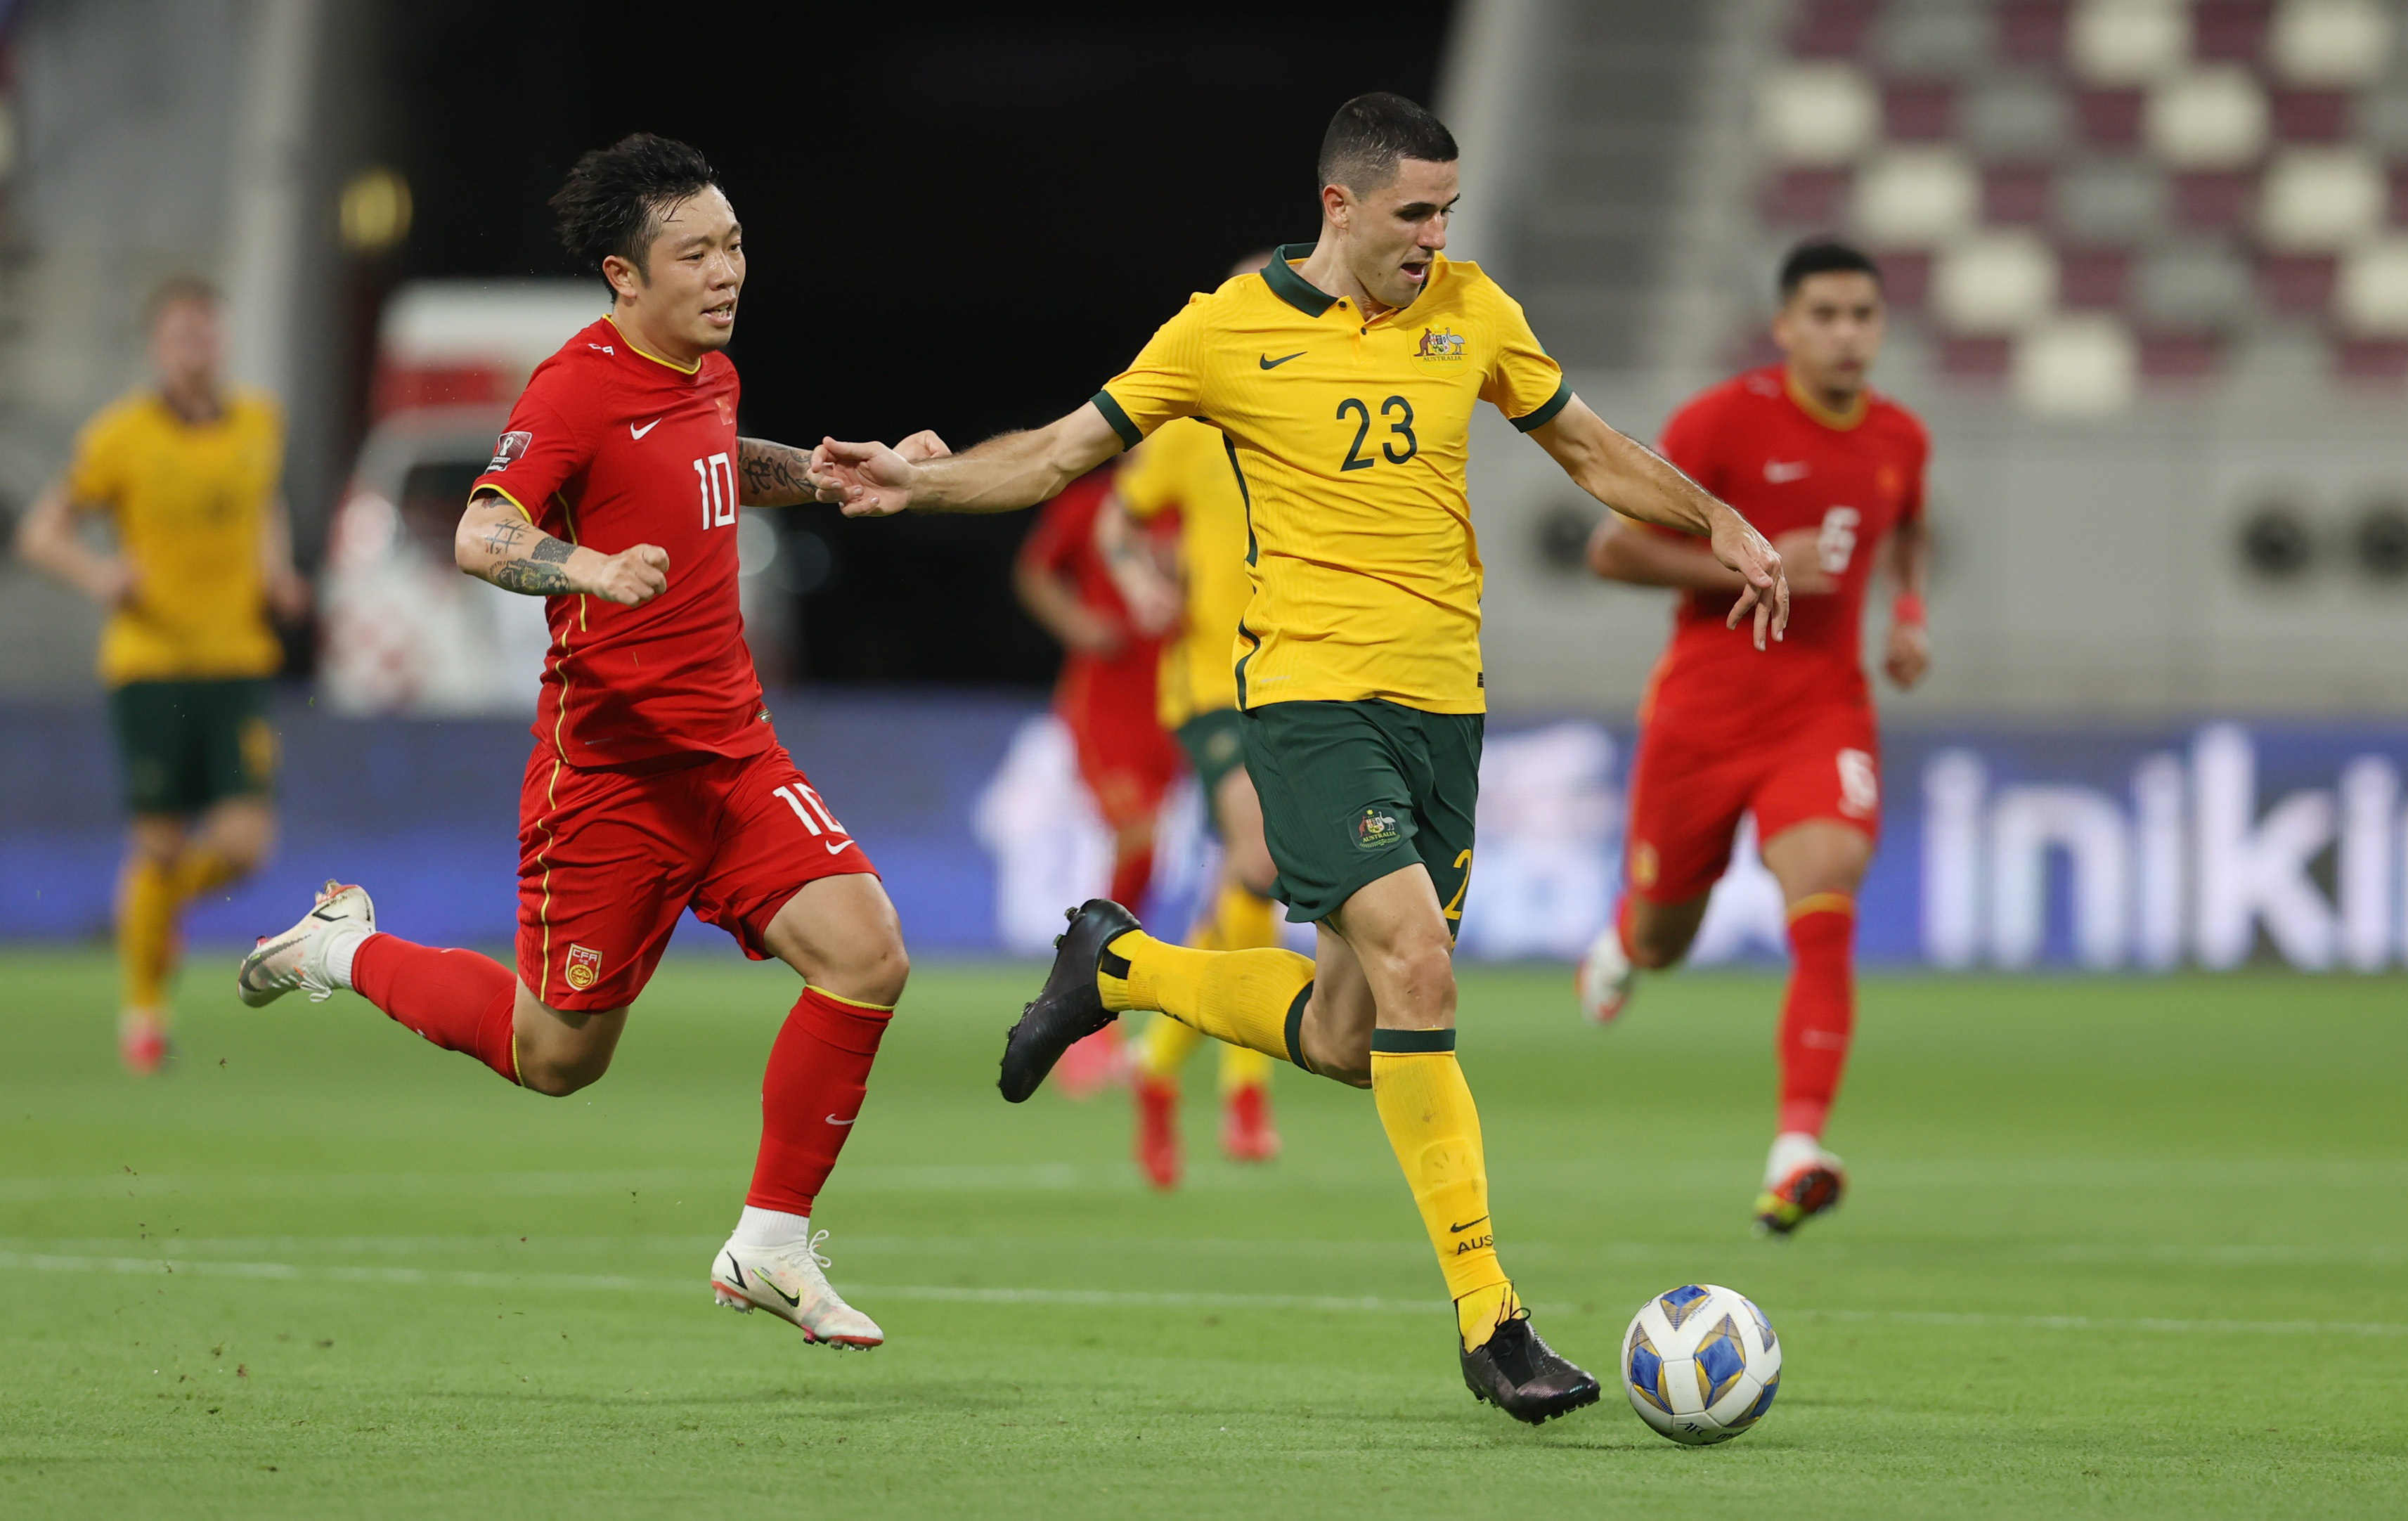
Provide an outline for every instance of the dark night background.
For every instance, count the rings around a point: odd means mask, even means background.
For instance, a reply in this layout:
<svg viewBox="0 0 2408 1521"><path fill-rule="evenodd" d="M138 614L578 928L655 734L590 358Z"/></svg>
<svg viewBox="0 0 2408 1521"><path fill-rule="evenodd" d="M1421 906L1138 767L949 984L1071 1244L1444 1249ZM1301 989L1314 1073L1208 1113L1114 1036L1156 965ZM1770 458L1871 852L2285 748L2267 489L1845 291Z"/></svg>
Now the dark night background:
<svg viewBox="0 0 2408 1521"><path fill-rule="evenodd" d="M1376 24L1297 7L1154 11L1055 7L1029 16L993 7L790 7L755 22L731 11L589 0L528 0L506 8L461 0L420 0L386 13L388 154L411 182L418 214L391 278L573 274L553 240L544 202L580 151L645 129L692 141L716 164L747 230L748 279L733 356L743 371L745 431L801 442L937 429L956 448L1069 411L1119 369L1193 290L1211 289L1247 250L1315 236L1313 157L1329 115L1349 95L1380 88L1430 99L1449 7L1424 0L1381 7ZM792 537L787 564L827 568L802 606L802 675L824 682L1036 683L1051 679L1056 652L1010 599L1007 565L1032 514L847 523L831 509L803 509L790 527L820 538L827 552Z"/></svg>

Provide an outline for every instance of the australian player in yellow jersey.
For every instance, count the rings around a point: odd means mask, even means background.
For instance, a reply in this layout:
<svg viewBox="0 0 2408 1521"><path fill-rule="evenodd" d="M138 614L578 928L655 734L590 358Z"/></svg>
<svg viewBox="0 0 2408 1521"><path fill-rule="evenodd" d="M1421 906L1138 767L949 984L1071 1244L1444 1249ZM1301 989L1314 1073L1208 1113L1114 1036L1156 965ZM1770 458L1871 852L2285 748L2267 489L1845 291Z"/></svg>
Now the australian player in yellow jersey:
<svg viewBox="0 0 2408 1521"><path fill-rule="evenodd" d="M19 526L18 552L109 610L99 654L133 821L116 911L122 988L120 1050L130 1070L148 1074L166 1059L180 909L196 896L248 876L270 847L276 826L270 798L279 746L267 714L268 681L282 660L268 614L299 618L308 595L292 562L288 519L279 490L283 448L281 414L272 398L224 383L222 330L215 292L198 280L179 279L165 285L151 302L149 342L154 383L131 392L92 418L78 438L66 474L40 495ZM91 549L77 531L80 515L106 518L114 551Z"/></svg>
<svg viewBox="0 0 2408 1521"><path fill-rule="evenodd" d="M1453 136L1415 103L1383 93L1341 107L1322 144L1319 241L1279 250L1266 269L1194 298L1096 397L1048 427L996 438L949 460L910 463L882 445L824 441L813 457L824 493L852 514L1006 510L1041 501L1099 462L1178 418L1208 419L1228 440L1248 505L1251 595L1231 651L1247 766L1259 796L1280 897L1318 929L1313 959L1275 948L1210 952L1150 938L1121 905L1096 899L1073 911L1049 979L1007 1038L1000 1085L1008 1101L1027 1098L1065 1048L1127 1009L1156 1010L1209 1034L1370 1092L1455 1300L1462 1374L1475 1396L1535 1424L1597 1399L1598 1383L1540 1340L1498 1258L1479 1120L1456 1056L1452 942L1469 882L1484 684L1478 640L1482 570L1463 480L1472 410L1484 399L1549 452L1582 488L1625 515L1700 535L1744 582L1728 622L1753 614L1756 641L1780 635L1788 599L1778 553L1736 513L1642 446L1609 427L1571 394L1514 302L1473 265L1441 256L1458 182Z"/></svg>
<svg viewBox="0 0 2408 1521"><path fill-rule="evenodd" d="M1195 419L1173 419L1130 453L1096 522L1097 543L1133 616L1147 632L1171 632L1161 654L1157 696L1160 722L1177 738L1204 793L1210 820L1223 846L1220 882L1187 940L1200 949L1232 951L1276 947L1280 942L1272 890L1277 875L1264 839L1260 803L1246 768L1230 652L1250 595L1245 505L1225 435ZM1136 1156L1146 1177L1158 1189L1176 1188L1184 1168L1178 1118L1181 1069L1203 1037L1190 1026L1156 1013L1138 1048L1132 1089L1136 1109ZM1268 1110L1272 1060L1247 1047L1220 1042L1221 1148L1232 1161L1257 1162L1275 1158L1281 1144ZM1148 538L1134 527L1169 512L1178 517L1176 564L1166 576ZM1231 278L1254 274L1270 261L1268 251L1240 262Z"/></svg>

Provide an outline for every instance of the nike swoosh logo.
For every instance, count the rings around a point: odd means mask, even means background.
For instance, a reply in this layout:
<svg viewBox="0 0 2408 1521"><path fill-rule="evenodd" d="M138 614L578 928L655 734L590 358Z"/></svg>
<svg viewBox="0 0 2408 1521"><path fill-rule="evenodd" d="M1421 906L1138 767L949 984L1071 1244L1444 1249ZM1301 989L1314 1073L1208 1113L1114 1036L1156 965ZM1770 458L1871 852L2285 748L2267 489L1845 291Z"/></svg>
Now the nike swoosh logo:
<svg viewBox="0 0 2408 1521"><path fill-rule="evenodd" d="M749 1288L739 1264L730 1252L723 1255L729 1267L738 1288Z"/></svg>
<svg viewBox="0 0 2408 1521"><path fill-rule="evenodd" d="M799 1296L789 1295L766 1275L758 1281L769 1289L791 1307L799 1307Z"/></svg>
<svg viewBox="0 0 2408 1521"><path fill-rule="evenodd" d="M646 437L648 433L657 426L662 419L656 418L653 422L639 427L630 424L631 432L635 439L640 440Z"/></svg>
<svg viewBox="0 0 2408 1521"><path fill-rule="evenodd" d="M1775 460L1765 463L1763 474L1769 483L1786 483L1804 479L1810 472L1811 465L1808 461L1784 462Z"/></svg>
<svg viewBox="0 0 2408 1521"><path fill-rule="evenodd" d="M1450 1225L1450 1233L1459 1233L1491 1218L1484 1215L1476 1218L1472 1221L1457 1225Z"/></svg>
<svg viewBox="0 0 2408 1521"><path fill-rule="evenodd" d="M251 973L269 957L299 942L301 937L295 936L285 940L258 947L246 958L241 972L241 980L245 985L258 986L251 982Z"/></svg>
<svg viewBox="0 0 2408 1521"><path fill-rule="evenodd" d="M832 855L853 847L854 841L847 840L840 843L833 842L825 842L825 850Z"/></svg>
<svg viewBox="0 0 2408 1521"><path fill-rule="evenodd" d="M1300 351L1276 360L1265 355L1259 357L1258 363L1262 370L1269 370L1303 355L1308 351Z"/></svg>
<svg viewBox="0 0 2408 1521"><path fill-rule="evenodd" d="M850 1119L840 1119L831 1113L826 1118L826 1123L832 1126L849 1126L854 1123L857 1118Z"/></svg>

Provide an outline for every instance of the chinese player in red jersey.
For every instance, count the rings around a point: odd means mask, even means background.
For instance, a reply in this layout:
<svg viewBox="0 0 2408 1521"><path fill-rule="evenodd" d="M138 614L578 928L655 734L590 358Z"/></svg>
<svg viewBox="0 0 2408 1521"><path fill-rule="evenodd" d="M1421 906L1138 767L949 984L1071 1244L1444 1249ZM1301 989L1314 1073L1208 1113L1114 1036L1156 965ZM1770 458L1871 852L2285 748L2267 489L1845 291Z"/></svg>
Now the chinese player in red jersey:
<svg viewBox="0 0 2408 1521"><path fill-rule="evenodd" d="M1113 836L1112 900L1139 904L1152 880L1157 819L1164 798L1182 770L1181 753L1157 719L1157 670L1165 629L1139 627L1097 545L1097 517L1110 494L1113 472L1109 466L1082 477L1045 504L1014 561L1013 586L1023 606L1066 650L1053 706L1070 734L1082 781ZM1117 1022L1079 1042L1064 1055L1055 1078L1067 1096L1082 1098L1110 1084L1119 1068L1120 1034Z"/></svg>
<svg viewBox="0 0 2408 1521"><path fill-rule="evenodd" d="M255 1006L299 988L320 1000L347 986L434 1044L475 1056L512 1084L560 1097L599 1080L683 909L728 931L753 959L782 958L807 983L772 1046L763 1090L763 1139L738 1227L710 1266L718 1302L746 1312L764 1307L825 1344L876 1346L883 1332L827 1286L809 1215L861 1107L869 1069L909 970L899 926L873 867L776 738L741 629L737 547L738 509L813 500L805 452L737 435L738 375L725 354L746 267L739 223L704 158L685 145L641 134L582 158L552 202L568 251L609 284L612 309L537 368L468 503L454 541L460 568L509 590L545 596L552 638L522 795L516 970L470 951L426 948L378 931L366 892L332 883L292 932L260 942L239 969L239 996ZM943 449L924 434L911 444L924 458Z"/></svg>
<svg viewBox="0 0 2408 1521"><path fill-rule="evenodd" d="M1742 582L1691 541L1608 516L1590 544L1591 567L1604 579L1682 590L1672 639L1651 679L1632 781L1624 910L1593 944L1579 971L1582 1004L1594 1021L1612 1021L1627 1002L1637 969L1670 968L1688 952L1745 812L1755 813L1764 860L1784 895L1793 964L1779 1030L1780 1097L1777 1127L1756 1214L1759 1230L1784 1234L1839 1202L1845 1174L1820 1141L1852 1038L1855 897L1877 840L1880 798L1877 723L1859 652L1863 602L1878 565L1895 586L1883 667L1901 690L1918 682L1929 663L1922 601L1928 556L1923 513L1927 434L1917 419L1865 383L1883 337L1885 309L1879 275L1870 258L1842 244L1817 241L1796 249L1784 265L1774 335L1785 362L1742 374L1690 401L1666 427L1662 452L1773 540L1784 558L1795 599L1785 639L1762 654L1727 634L1723 609Z"/></svg>

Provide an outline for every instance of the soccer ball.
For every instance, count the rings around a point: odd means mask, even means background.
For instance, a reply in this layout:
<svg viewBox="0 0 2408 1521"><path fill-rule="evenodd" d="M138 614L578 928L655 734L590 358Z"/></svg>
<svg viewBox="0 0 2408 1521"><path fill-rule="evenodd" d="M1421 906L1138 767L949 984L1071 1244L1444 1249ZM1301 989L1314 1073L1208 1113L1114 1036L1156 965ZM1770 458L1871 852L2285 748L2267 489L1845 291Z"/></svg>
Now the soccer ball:
<svg viewBox="0 0 2408 1521"><path fill-rule="evenodd" d="M1621 1364L1627 1393L1640 1417L1662 1435L1684 1444L1703 1445L1723 1442L1749 1428L1771 1408L1778 1387L1783 1357L1776 1335L1763 1313L1747 1298L1722 1286L1691 1284L1673 1288L1647 1301L1632 1319L1622 1344Z"/></svg>

